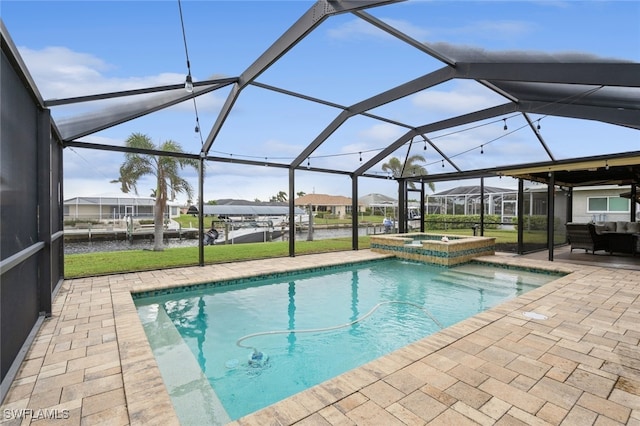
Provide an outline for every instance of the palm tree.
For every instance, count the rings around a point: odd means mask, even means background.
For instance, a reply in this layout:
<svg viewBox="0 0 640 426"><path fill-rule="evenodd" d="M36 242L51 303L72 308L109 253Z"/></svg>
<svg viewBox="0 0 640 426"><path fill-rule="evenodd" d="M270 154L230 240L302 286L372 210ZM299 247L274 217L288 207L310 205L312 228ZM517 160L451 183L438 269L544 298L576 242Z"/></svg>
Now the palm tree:
<svg viewBox="0 0 640 426"><path fill-rule="evenodd" d="M270 201L275 202L286 202L288 197L286 192L283 191L279 191L277 195L271 197Z"/></svg>
<svg viewBox="0 0 640 426"><path fill-rule="evenodd" d="M138 179L145 175L152 175L157 177L157 186L154 191L156 196L154 212L154 251L163 251L163 221L170 188L170 199L174 200L177 193L185 192L191 199L193 195L193 191L189 182L179 176L178 171L186 166L190 166L198 170L199 162L195 159L181 158L135 153L126 153L125 162L120 166L120 178L111 182L120 182L122 193L128 193L132 190L138 195L137 186ZM173 152L183 152L181 147L176 141L168 140L156 147L147 135L139 133L132 133L125 142L125 146L132 148Z"/></svg>
<svg viewBox="0 0 640 426"><path fill-rule="evenodd" d="M406 164L404 167L401 161L395 157L390 158L388 162L382 165L382 170L391 173L393 177L425 176L428 174L426 168L416 162L426 162L425 158L421 155L414 155L407 158ZM435 191L435 186L433 182L428 182L427 184L431 191ZM408 181L410 189L415 189L415 183L412 181Z"/></svg>

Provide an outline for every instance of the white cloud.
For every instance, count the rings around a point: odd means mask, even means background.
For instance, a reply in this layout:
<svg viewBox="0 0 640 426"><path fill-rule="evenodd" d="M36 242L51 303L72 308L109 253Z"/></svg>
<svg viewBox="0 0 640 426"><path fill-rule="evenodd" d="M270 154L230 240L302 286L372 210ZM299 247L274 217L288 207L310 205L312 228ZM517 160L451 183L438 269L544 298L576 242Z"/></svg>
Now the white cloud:
<svg viewBox="0 0 640 426"><path fill-rule="evenodd" d="M331 38L342 39L351 39L376 37L381 38L392 38L392 36L372 25L360 19L353 19L327 31L327 33ZM395 19L386 19L382 18L381 20L394 27L400 31L418 40L424 39L429 35L429 31L421 27L416 26L407 21Z"/></svg>
<svg viewBox="0 0 640 426"><path fill-rule="evenodd" d="M274 139L270 139L264 142L263 147L268 152L272 152L277 153L277 157L288 157L284 160L273 160L279 162L290 162L291 159L296 157L302 151L303 147L299 145L294 145L278 140Z"/></svg>
<svg viewBox="0 0 640 426"><path fill-rule="evenodd" d="M327 31L327 33L331 38L342 39L352 39L359 36L373 37L388 36L375 27L359 19L354 19Z"/></svg>
<svg viewBox="0 0 640 426"><path fill-rule="evenodd" d="M531 22L512 20L482 20L473 23L472 25L461 27L457 29L454 28L454 31L462 32L476 35L479 34L486 38L502 39L509 38L519 38L533 32L535 26Z"/></svg>
<svg viewBox="0 0 640 426"><path fill-rule="evenodd" d="M495 106L501 98L485 89L478 87L477 83L473 82L461 82L454 85L453 89L448 91L433 89L421 92L412 97L411 101L415 106L430 112L453 114L462 114L477 110ZM507 102L503 98L502 102Z"/></svg>
<svg viewBox="0 0 640 426"><path fill-rule="evenodd" d="M441 27L416 25L406 20L387 18L379 18L384 22L416 40L424 42L428 40L432 41L437 37L444 37L449 38L453 35L460 35L464 36L471 35L476 39L481 38L499 40L519 39L533 33L536 28L536 24L521 20L479 20L467 25ZM360 19L355 19L346 22L327 31L329 37L342 40L355 40L375 37L393 39L391 35Z"/></svg>
<svg viewBox="0 0 640 426"><path fill-rule="evenodd" d="M36 50L25 47L19 48L20 53L40 92L45 99L58 99L129 90L166 85L181 84L185 78L184 74L167 72L144 76L122 78L109 76L109 72L117 69L100 58L90 54L73 51L65 47L54 46ZM217 97L214 92L197 97L199 111L216 110L220 108L224 100ZM193 101L187 101L173 107L184 110L193 111ZM123 101L121 99L102 101L107 105ZM66 107L58 107L62 110ZM78 107L67 107L75 109Z"/></svg>
<svg viewBox="0 0 640 426"><path fill-rule="evenodd" d="M390 140L394 140L401 136L405 132L398 127L390 124L376 124L363 131L359 133L359 136L367 141L368 144L373 143L377 147L382 143L387 144Z"/></svg>
<svg viewBox="0 0 640 426"><path fill-rule="evenodd" d="M47 47L41 50L33 50L22 46L19 50L40 91L46 99L64 98L92 94L131 89L162 84L174 84L180 82L185 76L171 73L165 73L144 78L134 77L127 79L107 77L107 73L115 68L106 63L102 59L90 54L75 52L65 47Z"/></svg>

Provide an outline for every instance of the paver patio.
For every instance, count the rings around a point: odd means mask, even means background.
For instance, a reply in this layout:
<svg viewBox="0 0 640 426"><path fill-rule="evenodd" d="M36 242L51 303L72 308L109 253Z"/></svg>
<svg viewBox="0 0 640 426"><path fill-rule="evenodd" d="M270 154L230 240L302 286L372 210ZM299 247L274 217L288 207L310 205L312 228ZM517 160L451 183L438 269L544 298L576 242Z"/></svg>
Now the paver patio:
<svg viewBox="0 0 640 426"><path fill-rule="evenodd" d="M360 367L232 423L239 425L295 424L304 425L383 425L463 424L591 425L640 424L640 274L635 270L582 265L498 255L485 257L483 261L568 272L566 276ZM179 424L129 293L210 281L213 271L218 280L378 258L382 255L365 250L105 276L64 281L55 299L52 317L44 321L2 406L2 424L109 425ZM522 312L545 314L547 320L528 319Z"/></svg>

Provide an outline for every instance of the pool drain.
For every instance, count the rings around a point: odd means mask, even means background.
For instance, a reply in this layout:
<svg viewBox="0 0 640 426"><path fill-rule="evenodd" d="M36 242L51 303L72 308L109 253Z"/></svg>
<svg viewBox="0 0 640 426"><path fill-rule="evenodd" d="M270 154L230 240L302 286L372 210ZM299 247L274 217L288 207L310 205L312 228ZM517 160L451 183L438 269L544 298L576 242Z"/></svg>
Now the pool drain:
<svg viewBox="0 0 640 426"><path fill-rule="evenodd" d="M232 360L228 360L225 364L225 367L228 369L233 369L237 368L239 364L239 360L235 359L230 359Z"/></svg>

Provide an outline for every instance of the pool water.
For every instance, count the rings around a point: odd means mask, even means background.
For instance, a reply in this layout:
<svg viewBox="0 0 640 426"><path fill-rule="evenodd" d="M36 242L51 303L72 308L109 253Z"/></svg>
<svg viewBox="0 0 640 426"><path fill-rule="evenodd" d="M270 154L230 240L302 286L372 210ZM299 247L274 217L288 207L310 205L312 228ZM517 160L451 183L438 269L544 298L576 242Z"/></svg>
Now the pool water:
<svg viewBox="0 0 640 426"><path fill-rule="evenodd" d="M241 417L377 358L557 278L557 276L472 263L449 268L395 259L389 259L310 273L303 273L246 284L228 285L152 297L136 298L138 312L179 416L207 416L209 424L221 424ZM264 355L260 362L250 363L253 352Z"/></svg>

